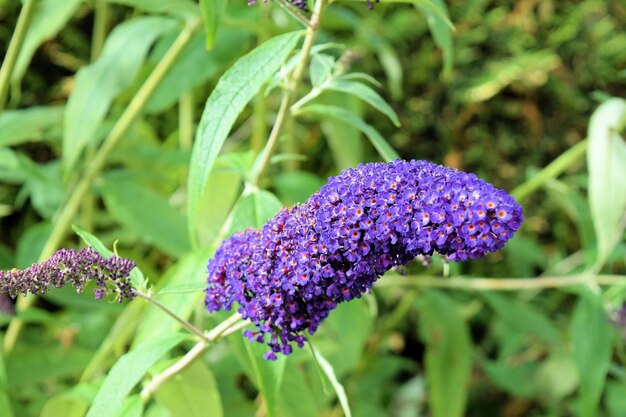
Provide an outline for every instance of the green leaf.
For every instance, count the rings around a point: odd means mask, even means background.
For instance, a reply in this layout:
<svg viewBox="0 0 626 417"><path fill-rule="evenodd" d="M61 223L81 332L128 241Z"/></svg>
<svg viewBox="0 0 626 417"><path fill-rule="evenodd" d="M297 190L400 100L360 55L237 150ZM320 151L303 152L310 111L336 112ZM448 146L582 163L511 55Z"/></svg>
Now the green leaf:
<svg viewBox="0 0 626 417"><path fill-rule="evenodd" d="M0 146L12 146L28 142L35 142L60 137L62 128L61 121L63 117L64 107L59 106L53 107L45 107L41 106L18 110L6 110L0 113Z"/></svg>
<svg viewBox="0 0 626 417"><path fill-rule="evenodd" d="M346 303L340 303L320 327L314 336L309 337L316 347L334 366L334 372L340 377L355 369L361 361L366 343L373 327L373 322L367 301L363 298Z"/></svg>
<svg viewBox="0 0 626 417"><path fill-rule="evenodd" d="M329 117L335 118L355 127L365 134L381 156L385 161L389 162L399 158L399 156L377 130L352 113L344 109L335 106L315 104L310 104L301 108L299 112L314 114L318 116Z"/></svg>
<svg viewBox="0 0 626 417"><path fill-rule="evenodd" d="M194 2L187 0L109 0L109 2L114 3L121 4L139 9L145 11L155 13L163 13L176 14L181 11L193 11L198 7Z"/></svg>
<svg viewBox="0 0 626 417"><path fill-rule="evenodd" d="M224 66L240 56L247 50L251 38L249 34L236 29L222 29L219 34L214 48L210 51L206 51L203 31L196 31L188 43L181 52L172 66L154 91L146 104L145 109L146 113L158 113L164 111L180 99L181 94L205 83L210 79L222 72ZM150 57L150 62L158 62L176 40L177 34L166 35L155 45L154 50Z"/></svg>
<svg viewBox="0 0 626 417"><path fill-rule="evenodd" d="M580 380L578 406L581 417L592 417L597 415L600 398L602 394L607 372L610 366L614 333L600 297L589 293L583 293L576 305L570 327L573 349L573 354Z"/></svg>
<svg viewBox="0 0 626 417"><path fill-rule="evenodd" d="M276 416L275 411L277 406L279 389L281 384L285 368L286 356L278 353L276 362L263 359L264 354L270 350L268 346L255 342L251 342L239 332L226 337L231 350L243 368L249 378L255 385L264 400L266 408L266 414L269 416Z"/></svg>
<svg viewBox="0 0 626 417"><path fill-rule="evenodd" d="M422 338L426 344L425 363L425 370L428 387L428 395L431 413L433 417L459 417L464 415L467 403L468 385L471 368L472 347L467 324L461 315L457 306L448 296L441 292L429 289L423 296L420 308L421 314L420 330Z"/></svg>
<svg viewBox="0 0 626 417"><path fill-rule="evenodd" d="M64 117L63 154L64 167L67 173L74 166L86 144L95 142L95 136L113 100L125 89L130 86L137 75L150 47L156 39L176 27L176 22L169 18L150 16L126 21L115 28L107 39L101 55L96 62L79 70L76 76L74 90L69 97Z"/></svg>
<svg viewBox="0 0 626 417"><path fill-rule="evenodd" d="M35 5L35 9L27 32L19 52L11 78L13 83L19 83L22 79L33 56L38 47L47 40L52 39L65 26L82 2L82 0L68 0L64 1L52 0L38 0Z"/></svg>
<svg viewBox="0 0 626 417"><path fill-rule="evenodd" d="M270 192L263 190L257 190L242 198L236 210L231 227L228 234L243 230L247 227L261 228L265 222L274 216L282 207L282 203Z"/></svg>
<svg viewBox="0 0 626 417"><path fill-rule="evenodd" d="M298 31L274 37L237 61L221 78L207 101L197 132L192 154L189 175L188 225L192 243L196 241L196 235L197 209L216 158L230 131L238 115L264 84L280 67L296 44L302 32Z"/></svg>
<svg viewBox="0 0 626 417"><path fill-rule="evenodd" d="M194 282L184 283L182 284L168 285L164 288L158 291L158 295L173 294L180 294L192 292L197 292L204 291L207 285L206 281L198 281Z"/></svg>
<svg viewBox="0 0 626 417"><path fill-rule="evenodd" d="M14 415L12 411L11 405L9 397L7 393L7 375L4 362L4 352L0 350L0 415L8 417L13 417Z"/></svg>
<svg viewBox="0 0 626 417"><path fill-rule="evenodd" d="M132 389L143 377L150 368L170 350L183 340L184 336L177 334L168 334L159 338L150 339L136 348L125 354L119 359L108 374L93 403L88 412L86 417L109 417L122 408L123 402Z"/></svg>
<svg viewBox="0 0 626 417"><path fill-rule="evenodd" d="M591 117L588 133L589 141L587 157L589 173L589 201L598 243L598 254L597 265L601 266L609 255L623 233L626 219L626 144L618 132L626 126L626 100L614 98L602 103Z"/></svg>
<svg viewBox="0 0 626 417"><path fill-rule="evenodd" d="M84 402L77 399L66 396L62 394L51 398L46 402L41 412L40 417L83 417L87 411L88 405Z"/></svg>
<svg viewBox="0 0 626 417"><path fill-rule="evenodd" d="M336 117L324 117L320 119L322 131L330 149L337 169L345 169L354 167L363 161L365 144L362 137L362 132L352 124L346 122ZM361 100L354 96L337 92L329 92L321 98L325 101L319 104L331 105L353 114L361 121L364 105Z"/></svg>
<svg viewBox="0 0 626 417"><path fill-rule="evenodd" d="M133 396L126 398L120 410L113 416L118 417L142 417L143 413L144 404L139 395L133 395Z"/></svg>
<svg viewBox="0 0 626 417"><path fill-rule="evenodd" d="M345 417L351 417L351 411L345 390L343 386L336 377L335 372L332 366L312 344L310 347L314 358L321 370L330 382L336 394L343 411Z"/></svg>
<svg viewBox="0 0 626 417"><path fill-rule="evenodd" d="M204 26L206 41L206 48L210 50L213 48L219 27L221 17L225 4L225 0L200 0L200 7Z"/></svg>
<svg viewBox="0 0 626 417"><path fill-rule="evenodd" d="M387 116L395 126L400 127L400 122L396 113L384 100L377 92L370 87L362 83L355 81L336 79L324 87L327 89L352 94L366 102Z"/></svg>
<svg viewBox="0 0 626 417"><path fill-rule="evenodd" d="M492 98L509 85L515 82L525 84L526 89L530 90L545 83L549 72L557 68L560 64L560 57L548 49L518 54L504 61L488 63L482 73L472 78L471 84L465 88L458 89L462 101L469 102L481 102Z"/></svg>
<svg viewBox="0 0 626 417"><path fill-rule="evenodd" d="M184 256L191 249L186 232L186 224L185 219L179 211L170 205L166 196L138 184L130 179L125 178L121 175L107 175L101 186L101 191L107 208L112 216L119 222L165 252L176 257Z"/></svg>
<svg viewBox="0 0 626 417"><path fill-rule="evenodd" d="M444 63L443 75L447 78L451 77L454 58L454 54L452 36L452 32L453 28L449 19L449 15L445 4L443 0L437 0L423 1L416 1L416 5L427 17L428 25L435 42L441 49L443 53Z"/></svg>
<svg viewBox="0 0 626 417"><path fill-rule="evenodd" d="M52 231L53 225L48 222L42 222L34 224L26 229L22 234L18 242L16 254L16 267L20 269L26 268L37 262L42 250Z"/></svg>
<svg viewBox="0 0 626 417"><path fill-rule="evenodd" d="M532 306L512 299L508 296L501 295L493 292L482 292L481 294L498 315L505 323L508 328L520 332L534 334L542 338L547 342L557 345L561 343L561 338L558 330L554 324Z"/></svg>
<svg viewBox="0 0 626 417"><path fill-rule="evenodd" d="M168 409L171 417L203 417L207 416L216 417L224 416L219 390L214 376L210 369L201 361L196 361L191 365L161 386L155 394L155 398L158 403Z"/></svg>
<svg viewBox="0 0 626 417"><path fill-rule="evenodd" d="M607 409L610 417L622 417L626 415L626 385L623 380L619 382L613 381L607 382L607 386L605 392L606 399L605 400Z"/></svg>
<svg viewBox="0 0 626 417"><path fill-rule="evenodd" d="M15 351L11 353L11 360L6 362L7 379L10 383L13 390L25 388L34 384L42 384L56 379L76 377L80 373L91 357L92 352L87 349L76 347L65 348L58 345L24 345Z"/></svg>
<svg viewBox="0 0 626 417"><path fill-rule="evenodd" d="M274 186L281 200L288 204L301 203L305 201L314 193L318 191L326 183L321 178L309 172L301 171L292 171L283 173L274 179Z"/></svg>

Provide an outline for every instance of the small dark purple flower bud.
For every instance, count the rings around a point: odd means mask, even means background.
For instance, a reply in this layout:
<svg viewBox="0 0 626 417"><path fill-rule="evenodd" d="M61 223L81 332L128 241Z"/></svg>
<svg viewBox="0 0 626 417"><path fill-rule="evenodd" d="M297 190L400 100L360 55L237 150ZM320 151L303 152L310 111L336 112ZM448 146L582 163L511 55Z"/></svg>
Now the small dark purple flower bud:
<svg viewBox="0 0 626 417"><path fill-rule="evenodd" d="M373 163L346 170L334 177L303 204L283 209L260 230L247 229L224 241L208 264L208 285L206 289L206 305L209 311L229 310L236 301L240 314L254 323L259 332L246 332L248 339L268 344L272 351L266 357L272 359L276 353L290 354L292 341L301 347L305 340L303 332L313 333L338 303L360 297L383 274L391 268L405 265L417 256L426 259L435 252L455 261L477 258L503 247L523 221L522 209L509 194L470 174L424 161L396 161L389 163Z"/></svg>
<svg viewBox="0 0 626 417"><path fill-rule="evenodd" d="M115 256L106 259L91 248L77 250L71 249L62 249L56 252L46 261L35 264L23 270L13 269L9 271L0 271L0 292L15 297L19 294L25 295L29 293L40 295L44 294L52 287L59 288L71 283L80 293L89 281L94 280L98 287L95 291L95 298L100 299L109 294L114 294L120 302L124 299L132 299L134 295L129 279L130 272L136 266L133 261Z"/></svg>

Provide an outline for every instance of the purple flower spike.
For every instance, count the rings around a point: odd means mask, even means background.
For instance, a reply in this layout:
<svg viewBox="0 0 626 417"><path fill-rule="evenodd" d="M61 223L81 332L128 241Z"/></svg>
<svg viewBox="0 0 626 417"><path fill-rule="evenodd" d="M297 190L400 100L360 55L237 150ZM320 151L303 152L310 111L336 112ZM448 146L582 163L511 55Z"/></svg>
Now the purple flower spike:
<svg viewBox="0 0 626 417"><path fill-rule="evenodd" d="M109 294L114 293L120 302L124 299L132 299L134 295L128 278L135 265L133 261L115 256L106 259L90 248L77 250L69 249L62 249L54 253L51 258L44 262L35 264L28 268L23 270L0 271L0 293L5 293L15 298L18 294L26 295L28 293L39 295L46 293L52 287L60 288L69 283L81 292L88 281L95 280L98 287L95 291L95 298L100 299Z"/></svg>
<svg viewBox="0 0 626 417"><path fill-rule="evenodd" d="M470 174L424 161L396 161L389 163L373 163L346 170L334 177L303 204L283 209L260 230L247 229L224 241L208 264L208 285L206 291L206 305L209 311L229 310L235 301L239 304L238 313L254 322L257 332L244 332L249 339L268 344L271 350L265 357L273 360L276 353L290 354L293 341L301 348L305 341L304 330L312 334L338 303L360 297L378 278L392 267L404 265L419 255L428 256L436 252L456 261L480 257L503 247L523 221L522 209L509 194Z"/></svg>

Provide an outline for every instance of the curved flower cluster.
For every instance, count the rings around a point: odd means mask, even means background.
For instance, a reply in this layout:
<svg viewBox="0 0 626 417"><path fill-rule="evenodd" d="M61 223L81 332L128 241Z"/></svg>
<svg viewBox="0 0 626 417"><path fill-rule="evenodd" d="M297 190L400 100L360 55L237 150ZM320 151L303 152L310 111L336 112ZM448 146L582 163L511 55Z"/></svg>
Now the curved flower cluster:
<svg viewBox="0 0 626 417"><path fill-rule="evenodd" d="M44 294L52 287L60 288L69 283L81 292L87 282L94 280L98 287L95 291L95 298L100 299L110 293L115 293L120 303L124 299L131 299L135 296L129 281L129 274L136 265L133 261L115 256L106 259L91 248L79 249L81 250L63 249L56 252L47 261L35 264L23 270L0 271L0 293L5 293L15 298L18 294L26 295L28 292L38 295Z"/></svg>
<svg viewBox="0 0 626 417"><path fill-rule="evenodd" d="M500 249L519 227L523 219L521 208L509 194L470 174L423 161L397 161L390 163L364 164L355 169L349 169L334 177L303 204L282 210L260 230L249 229L233 236L224 242L208 265L208 285L206 291L206 305L209 311L229 309L235 301L240 305L238 312L257 326L258 332L246 332L247 337L269 345L272 350L265 357L274 360L276 352L291 353L291 341L302 347L305 340L303 330L313 334L320 323L338 303L356 298L369 289L378 278L392 267L406 264L419 255L429 255L436 252L456 261L475 258Z"/></svg>

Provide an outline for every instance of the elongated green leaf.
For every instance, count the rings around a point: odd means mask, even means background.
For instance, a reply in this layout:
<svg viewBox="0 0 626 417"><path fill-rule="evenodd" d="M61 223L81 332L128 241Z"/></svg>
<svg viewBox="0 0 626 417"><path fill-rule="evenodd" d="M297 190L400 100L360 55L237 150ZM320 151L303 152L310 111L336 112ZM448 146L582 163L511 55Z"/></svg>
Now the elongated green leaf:
<svg viewBox="0 0 626 417"><path fill-rule="evenodd" d="M87 404L74 398L71 398L63 395L59 395L51 398L46 402L41 412L40 417L83 417L88 408Z"/></svg>
<svg viewBox="0 0 626 417"><path fill-rule="evenodd" d="M139 9L144 11L156 13L164 13L175 14L182 11L194 11L198 6L189 0L108 0L112 3L121 4Z"/></svg>
<svg viewBox="0 0 626 417"><path fill-rule="evenodd" d="M155 394L156 402L168 409L171 417L203 417L207 416L216 417L224 416L220 395L216 381L214 376L210 369L202 362L196 361L190 366L165 383Z"/></svg>
<svg viewBox="0 0 626 417"><path fill-rule="evenodd" d="M162 337L149 340L122 356L113 367L106 378L86 416L89 417L109 417L120 410L126 397L149 369L170 350L183 340L184 336L177 334L169 334Z"/></svg>
<svg viewBox="0 0 626 417"><path fill-rule="evenodd" d="M124 403L118 413L115 414L115 417L142 417L143 411L143 404L144 404L139 395L134 395L125 399Z"/></svg>
<svg viewBox="0 0 626 417"><path fill-rule="evenodd" d="M4 353L0 350L0 415L8 417L13 417L13 414L9 398L6 391L7 387L7 376L5 367L4 362Z"/></svg>
<svg viewBox="0 0 626 417"><path fill-rule="evenodd" d="M377 92L370 87L362 83L355 81L343 80L337 79L328 84L325 88L330 90L339 91L357 96L358 97L387 116L395 126L400 126L400 122L396 113L384 100Z"/></svg>
<svg viewBox="0 0 626 417"><path fill-rule="evenodd" d="M255 385L264 400L266 408L266 412L268 416L280 417L275 412L278 401L278 396L285 368L286 358L284 355L278 353L276 361L265 360L262 356L270 350L267 345L263 345L256 342L251 342L246 338L242 336L241 332L237 332L227 337L230 348L249 378Z"/></svg>
<svg viewBox="0 0 626 417"><path fill-rule="evenodd" d="M237 61L222 77L207 101L197 132L192 155L188 182L189 186L188 214L189 224L189 231L192 242L196 242L196 224L197 208L216 158L232 127L238 115L266 81L278 70L294 47L301 33L297 31L281 35L271 39Z"/></svg>
<svg viewBox="0 0 626 417"><path fill-rule="evenodd" d="M225 5L225 0L200 0L200 5L203 21L205 31L206 43L206 48L211 49L213 48L219 26L221 15Z"/></svg>
<svg viewBox="0 0 626 417"><path fill-rule="evenodd" d="M183 93L203 84L209 79L221 73L225 65L242 55L248 49L251 39L250 34L234 29L226 28L220 31L214 49L206 51L204 34L201 30L193 34L189 42L182 51L157 87L146 104L145 109L146 113L157 113L165 110L176 102ZM175 41L177 34L173 34L162 38L155 46L154 51L150 56L150 61L159 61Z"/></svg>
<svg viewBox="0 0 626 417"><path fill-rule="evenodd" d="M148 241L172 256L180 257L185 255L191 248L186 234L186 223L182 214L170 205L166 197L160 193L144 187L129 179L125 179L120 175L106 176L101 188L104 200L108 210L115 219L128 228L135 231Z"/></svg>
<svg viewBox="0 0 626 417"><path fill-rule="evenodd" d="M276 416L276 408L278 400L278 395L285 367L286 357L280 353L276 361L269 361L264 359L263 356L268 349L267 346L254 342L250 343L246 340L242 340L249 358L251 368L254 374L257 386L265 401L266 409L268 417Z"/></svg>
<svg viewBox="0 0 626 417"><path fill-rule="evenodd" d="M443 73L446 78L452 76L452 68L454 60L454 53L452 39L452 32L453 28L450 22L448 12L445 4L443 0L431 0L425 1L421 0L416 2L416 6L427 16L428 25L435 42L442 50L444 61L444 69Z"/></svg>
<svg viewBox="0 0 626 417"><path fill-rule="evenodd" d="M148 16L127 21L117 26L108 37L100 58L94 63L81 69L76 76L75 87L68 100L64 120L63 151L63 161L66 172L70 170L77 160L87 143L94 142L96 132L103 120L112 102L119 93L129 86L137 75L148 51L155 39L175 28L176 22L171 18Z"/></svg>
<svg viewBox="0 0 626 417"><path fill-rule="evenodd" d="M191 292L197 292L204 291L207 285L206 281L197 281L193 282L185 283L181 284L169 285L158 291L158 295L171 294L179 294Z"/></svg>
<svg viewBox="0 0 626 417"><path fill-rule="evenodd" d="M581 417L592 417L598 415L598 406L611 360L612 344L614 333L603 306L602 301L598 296L584 292L579 300L575 308L570 328L574 357L580 379L578 406Z"/></svg>
<svg viewBox="0 0 626 417"><path fill-rule="evenodd" d="M560 343L560 337L558 329L546 317L536 310L530 305L522 303L500 294L488 292L480 293L487 301L509 328L522 332L535 334L547 341L556 345Z"/></svg>
<svg viewBox="0 0 626 417"><path fill-rule="evenodd" d="M300 109L301 112L314 114L320 116L336 118L357 128L366 135L383 159L388 162L392 161L399 158L399 156L377 130L352 113L344 109L335 106L314 104L309 104Z"/></svg>
<svg viewBox="0 0 626 417"><path fill-rule="evenodd" d="M588 131L589 143L587 158L589 173L589 201L594 225L598 242L598 266L602 265L611 252L618 239L623 233L626 217L626 144L618 132L626 125L626 100L613 98L600 105L591 118Z"/></svg>
<svg viewBox="0 0 626 417"><path fill-rule="evenodd" d="M321 370L328 379L336 394L343 411L345 417L351 417L351 411L345 390L343 386L336 377L333 367L312 344L310 349L313 353L314 359L318 364Z"/></svg>
<svg viewBox="0 0 626 417"><path fill-rule="evenodd" d="M242 230L248 227L261 228L265 222L276 214L282 206L281 202L270 192L263 190L258 190L245 197L241 200L234 217L229 234Z"/></svg>
<svg viewBox="0 0 626 417"><path fill-rule="evenodd" d="M35 5L35 10L23 44L18 55L14 70L11 76L13 82L20 82L31 60L33 55L39 46L47 40L53 38L67 23L83 0L67 0L63 1L53 0L38 0Z"/></svg>
<svg viewBox="0 0 626 417"><path fill-rule="evenodd" d="M55 107L33 107L21 110L11 110L0 112L0 146L11 146L27 142L35 142L43 140L48 140L60 137L62 128L61 123L64 111L64 107L57 106Z"/></svg>
<svg viewBox="0 0 626 417"><path fill-rule="evenodd" d="M420 310L421 314L420 332L426 345L425 364L425 369L428 386L428 395L432 417L460 417L464 415L467 402L467 387L469 380L471 368L471 343L467 324L453 301L443 293L435 290L429 290L424 294Z"/></svg>
<svg viewBox="0 0 626 417"><path fill-rule="evenodd" d="M362 132L355 126L335 117L325 117L320 119L322 131L326 139L331 150L335 165L339 169L344 169L356 166L363 160L364 142L362 139ZM364 105L361 100L354 96L337 92L329 92L323 98L325 104L335 106L353 114L358 118L362 119Z"/></svg>

